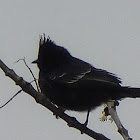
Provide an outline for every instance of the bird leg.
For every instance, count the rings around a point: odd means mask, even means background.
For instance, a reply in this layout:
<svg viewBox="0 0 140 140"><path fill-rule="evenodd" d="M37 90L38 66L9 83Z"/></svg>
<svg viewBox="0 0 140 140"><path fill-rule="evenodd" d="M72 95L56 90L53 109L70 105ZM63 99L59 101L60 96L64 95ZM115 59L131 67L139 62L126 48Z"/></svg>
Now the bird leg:
<svg viewBox="0 0 140 140"><path fill-rule="evenodd" d="M82 125L87 126L88 124L88 120L90 112L90 109L88 109L86 119L85 123ZM82 130L81 133L82 134L83 134Z"/></svg>
<svg viewBox="0 0 140 140"><path fill-rule="evenodd" d="M88 109L88 110L85 123L84 124L86 127L88 124L88 120L90 112L90 109Z"/></svg>

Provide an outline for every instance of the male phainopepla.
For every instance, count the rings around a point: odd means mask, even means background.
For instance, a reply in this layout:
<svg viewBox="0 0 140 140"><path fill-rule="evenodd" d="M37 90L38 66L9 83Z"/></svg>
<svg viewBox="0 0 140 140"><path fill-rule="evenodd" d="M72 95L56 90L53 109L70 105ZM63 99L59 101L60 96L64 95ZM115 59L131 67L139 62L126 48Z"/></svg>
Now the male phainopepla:
<svg viewBox="0 0 140 140"><path fill-rule="evenodd" d="M88 111L88 116L90 110L108 101L114 100L118 100L127 97L131 97L133 98L140 97L140 88L123 87L119 84L121 84L121 80L115 75L104 70L95 68L90 64L79 59L74 57L64 48L55 44L55 43L48 38L46 39L44 34L44 38L40 38L38 58L37 60L33 61L33 63L37 63L39 70L39 84L41 91L52 103L65 110Z"/></svg>

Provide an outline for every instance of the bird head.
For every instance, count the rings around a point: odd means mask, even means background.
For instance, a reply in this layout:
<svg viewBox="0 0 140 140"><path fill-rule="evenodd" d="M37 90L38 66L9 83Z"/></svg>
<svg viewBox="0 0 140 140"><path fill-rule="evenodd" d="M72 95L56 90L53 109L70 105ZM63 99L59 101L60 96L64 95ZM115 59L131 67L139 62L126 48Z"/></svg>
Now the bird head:
<svg viewBox="0 0 140 140"><path fill-rule="evenodd" d="M63 47L56 45L52 40L51 41L49 37L46 39L44 34L44 37L41 36L39 44L39 46L38 59L32 62L34 64L36 63L38 65L39 69L46 68L44 69L49 68L49 69L52 68L59 66L57 65L62 65L60 64L68 61L71 56L69 52Z"/></svg>

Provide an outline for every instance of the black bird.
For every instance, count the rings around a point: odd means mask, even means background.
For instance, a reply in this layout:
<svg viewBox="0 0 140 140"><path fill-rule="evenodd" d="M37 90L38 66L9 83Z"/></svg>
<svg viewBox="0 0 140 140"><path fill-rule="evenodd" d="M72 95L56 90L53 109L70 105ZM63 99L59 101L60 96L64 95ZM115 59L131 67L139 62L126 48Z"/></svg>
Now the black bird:
<svg viewBox="0 0 140 140"><path fill-rule="evenodd" d="M112 100L119 100L123 98L129 97L133 98L140 97L140 88L122 87L120 78L113 74L104 70L93 67L92 65L79 59L74 57L63 47L57 45L52 41L51 41L49 37L46 39L44 34L44 38L40 38L39 48L38 59L31 63L37 63L39 70L39 84L41 91L52 103L65 110L84 111L88 111L87 119L88 119L89 111L102 104Z"/></svg>

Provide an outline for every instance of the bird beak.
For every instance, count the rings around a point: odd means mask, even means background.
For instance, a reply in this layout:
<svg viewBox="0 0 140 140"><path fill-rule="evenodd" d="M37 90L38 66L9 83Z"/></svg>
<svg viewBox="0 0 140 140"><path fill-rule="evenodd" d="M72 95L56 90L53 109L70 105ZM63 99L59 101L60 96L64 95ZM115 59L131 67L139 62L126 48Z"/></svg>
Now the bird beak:
<svg viewBox="0 0 140 140"><path fill-rule="evenodd" d="M37 64L39 62L38 59L34 61L33 60L32 64Z"/></svg>

